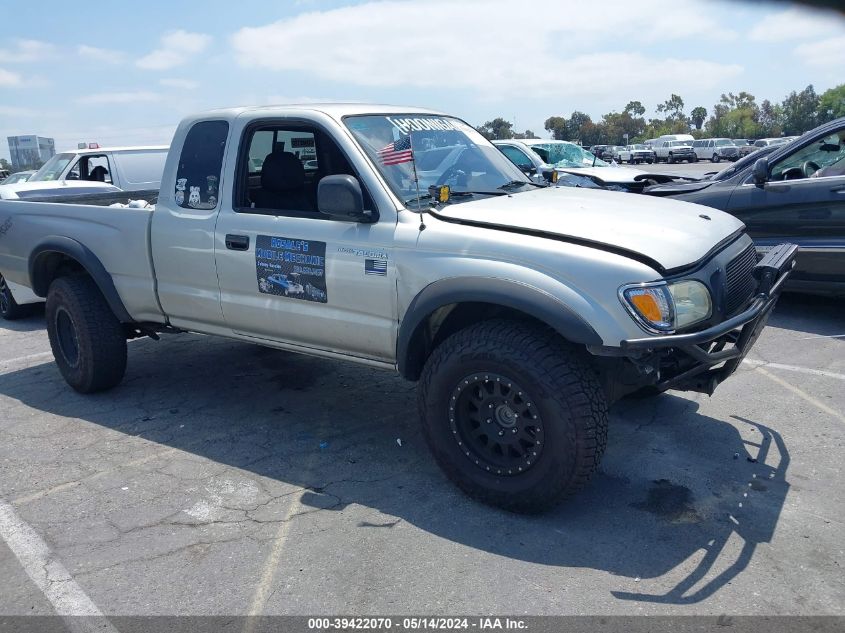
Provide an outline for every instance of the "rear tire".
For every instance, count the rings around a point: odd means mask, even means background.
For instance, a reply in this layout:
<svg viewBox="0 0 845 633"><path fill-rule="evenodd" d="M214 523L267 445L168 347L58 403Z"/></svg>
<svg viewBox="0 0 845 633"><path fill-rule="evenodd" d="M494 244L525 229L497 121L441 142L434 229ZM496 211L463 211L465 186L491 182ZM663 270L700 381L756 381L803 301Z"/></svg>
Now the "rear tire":
<svg viewBox="0 0 845 633"><path fill-rule="evenodd" d="M30 312L29 306L22 306L17 304L11 292L2 275L0 275L0 316L5 320L12 321L27 316Z"/></svg>
<svg viewBox="0 0 845 633"><path fill-rule="evenodd" d="M72 388L81 393L93 393L111 388L120 383L125 373L127 361L127 344L123 329L94 281L88 276L70 276L56 279L49 288L46 306L47 331L54 357L63 377Z"/></svg>
<svg viewBox="0 0 845 633"><path fill-rule="evenodd" d="M435 458L447 476L469 495L485 503L516 512L533 513L541 511L582 489L598 466L607 442L607 404L595 374L576 350L551 331L533 325L503 320L492 320L473 325L452 335L437 347L427 361L422 374L418 400L424 435Z"/></svg>

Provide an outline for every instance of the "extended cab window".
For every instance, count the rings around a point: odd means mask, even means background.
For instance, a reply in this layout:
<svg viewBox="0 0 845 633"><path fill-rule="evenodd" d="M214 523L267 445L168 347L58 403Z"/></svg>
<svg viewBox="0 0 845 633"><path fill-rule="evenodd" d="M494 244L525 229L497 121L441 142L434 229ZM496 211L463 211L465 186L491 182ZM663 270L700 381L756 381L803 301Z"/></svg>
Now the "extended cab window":
<svg viewBox="0 0 845 633"><path fill-rule="evenodd" d="M178 165L175 189L175 202L183 208L215 209L219 198L219 186L225 147L229 127L226 121L215 120L195 123L187 133Z"/></svg>
<svg viewBox="0 0 845 633"><path fill-rule="evenodd" d="M320 130L303 125L265 124L248 131L243 143L239 159L240 179L234 207L238 212L289 215L326 219L317 209L317 189L320 179L328 175L347 174L359 177L332 138ZM366 208L373 208L373 204L362 183Z"/></svg>
<svg viewBox="0 0 845 633"><path fill-rule="evenodd" d="M518 167L523 170L528 170L533 169L533 164L529 157L524 154L523 152L516 148L511 146L500 146L500 150Z"/></svg>

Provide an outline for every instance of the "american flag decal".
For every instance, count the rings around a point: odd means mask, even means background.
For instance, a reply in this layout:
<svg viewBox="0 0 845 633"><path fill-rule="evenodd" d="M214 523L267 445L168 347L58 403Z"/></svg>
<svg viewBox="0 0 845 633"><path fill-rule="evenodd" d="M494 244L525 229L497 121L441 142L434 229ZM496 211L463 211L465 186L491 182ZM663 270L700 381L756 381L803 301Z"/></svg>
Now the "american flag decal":
<svg viewBox="0 0 845 633"><path fill-rule="evenodd" d="M364 267L366 275L375 275L386 276L387 272L387 266L388 264L386 260L369 259L365 259L365 265Z"/></svg>
<svg viewBox="0 0 845 633"><path fill-rule="evenodd" d="M413 156L410 135L408 135L390 144L378 151L378 158L384 166L390 166L413 161Z"/></svg>

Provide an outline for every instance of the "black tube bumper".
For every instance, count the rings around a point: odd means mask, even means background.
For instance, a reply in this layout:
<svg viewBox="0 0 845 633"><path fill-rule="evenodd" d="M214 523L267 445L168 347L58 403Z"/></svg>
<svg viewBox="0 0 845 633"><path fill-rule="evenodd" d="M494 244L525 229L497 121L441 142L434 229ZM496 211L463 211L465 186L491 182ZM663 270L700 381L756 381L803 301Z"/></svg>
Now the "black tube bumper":
<svg viewBox="0 0 845 633"><path fill-rule="evenodd" d="M660 390L673 389L696 391L712 394L717 385L733 373L756 341L765 326L783 287L792 270L798 246L791 244L780 244L772 249L755 267L754 275L758 282L758 286L755 297L744 311L717 325L698 332L622 340L621 345L622 352L636 362L649 354L669 351L684 354L687 358L681 371L668 376L659 376L655 387Z"/></svg>

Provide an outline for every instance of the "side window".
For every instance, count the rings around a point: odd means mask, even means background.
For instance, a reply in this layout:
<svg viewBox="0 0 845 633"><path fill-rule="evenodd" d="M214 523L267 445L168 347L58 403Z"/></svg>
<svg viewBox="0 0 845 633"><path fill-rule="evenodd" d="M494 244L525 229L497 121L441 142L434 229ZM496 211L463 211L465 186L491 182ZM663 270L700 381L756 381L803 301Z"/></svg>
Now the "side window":
<svg viewBox="0 0 845 633"><path fill-rule="evenodd" d="M229 127L227 121L214 120L199 122L193 125L186 135L177 170L175 190L175 203L183 208L212 209L216 208L219 197L219 186L223 159Z"/></svg>
<svg viewBox="0 0 845 633"><path fill-rule="evenodd" d="M80 161L81 166L82 178L89 181L103 182L112 184L112 174L109 161L107 155L96 155L92 156L83 157Z"/></svg>
<svg viewBox="0 0 845 633"><path fill-rule="evenodd" d="M331 137L317 129L298 125L265 125L247 132L240 151L239 162L240 177L235 199L235 210L241 212L329 219L317 211L317 190L320 178L329 175L348 174L360 179L343 153ZM373 209L374 205L362 183L365 208Z"/></svg>
<svg viewBox="0 0 845 633"><path fill-rule="evenodd" d="M771 170L772 180L789 180L813 177L838 176L845 175L845 129L818 140L794 152L773 165Z"/></svg>
<svg viewBox="0 0 845 633"><path fill-rule="evenodd" d="M148 184L153 188L160 184L167 152L162 150L160 151L132 151L113 154L113 160L118 164L121 177L127 184Z"/></svg>
<svg viewBox="0 0 845 633"><path fill-rule="evenodd" d="M81 177L80 172L80 161L78 160L68 172L64 179L69 180L80 180Z"/></svg>
<svg viewBox="0 0 845 633"><path fill-rule="evenodd" d="M523 152L516 148L511 146L500 146L502 153L518 167L522 170L529 170L533 168L533 165L529 157L524 154Z"/></svg>

